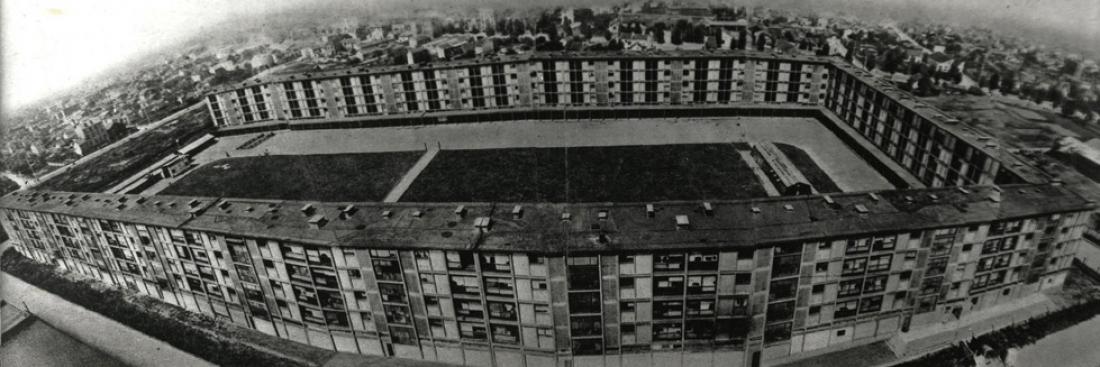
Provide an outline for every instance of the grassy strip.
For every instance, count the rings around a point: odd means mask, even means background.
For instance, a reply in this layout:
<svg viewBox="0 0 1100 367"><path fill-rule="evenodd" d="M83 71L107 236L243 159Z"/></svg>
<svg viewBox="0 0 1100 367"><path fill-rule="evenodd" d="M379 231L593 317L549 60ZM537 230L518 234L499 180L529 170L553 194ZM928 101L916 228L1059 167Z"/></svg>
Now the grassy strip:
<svg viewBox="0 0 1100 367"><path fill-rule="evenodd" d="M55 267L34 262L16 251L8 249L0 258L0 264L5 272L69 301L95 312L217 365L260 365L269 367L286 366L301 366L306 364L264 352L255 347L235 340L239 335L225 336L216 335L221 329L230 327L205 315L189 312L184 309L155 301L145 297L136 303L121 290L102 285L92 280L73 280L55 272ZM278 349L282 353L290 353L294 351ZM330 356L332 352L322 351L325 356ZM168 310L175 312L157 312ZM277 343L282 346L288 343Z"/></svg>
<svg viewBox="0 0 1100 367"><path fill-rule="evenodd" d="M381 201L389 191L415 163L423 153L419 151L398 152L285 156L281 155L228 158L204 165L166 188L161 194L297 200L344 201Z"/></svg>
<svg viewBox="0 0 1100 367"><path fill-rule="evenodd" d="M828 193L841 192L838 186L817 164L805 151L795 146L786 144L776 143L776 147L790 160L816 190L821 193Z"/></svg>
<svg viewBox="0 0 1100 367"><path fill-rule="evenodd" d="M989 357L999 357L1003 359L1010 348L1020 348L1031 344L1046 336L1065 329L1100 315L1100 300L1093 300L1068 307L1039 318L1029 320L1022 324L1008 327L989 333L978 336L970 340L908 362L897 365L899 367L932 367L955 366L975 366L972 355L965 348L977 352L984 351L986 346L990 347L990 352L985 355Z"/></svg>
<svg viewBox="0 0 1100 367"><path fill-rule="evenodd" d="M732 144L679 144L672 145L456 150L442 150L407 190L401 200L407 202L643 202L677 200L735 199L765 197L766 193L750 169L737 153L737 146Z"/></svg>

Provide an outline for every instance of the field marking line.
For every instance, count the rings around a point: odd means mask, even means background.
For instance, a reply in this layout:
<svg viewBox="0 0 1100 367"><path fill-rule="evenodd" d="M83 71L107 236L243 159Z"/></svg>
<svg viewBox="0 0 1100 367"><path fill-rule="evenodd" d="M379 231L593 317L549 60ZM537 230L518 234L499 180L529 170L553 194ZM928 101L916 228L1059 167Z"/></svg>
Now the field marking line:
<svg viewBox="0 0 1100 367"><path fill-rule="evenodd" d="M439 146L431 147L429 147L416 163L411 167L397 184L390 191L383 200L383 202L390 203L397 202L408 189L415 180L421 174L440 151Z"/></svg>

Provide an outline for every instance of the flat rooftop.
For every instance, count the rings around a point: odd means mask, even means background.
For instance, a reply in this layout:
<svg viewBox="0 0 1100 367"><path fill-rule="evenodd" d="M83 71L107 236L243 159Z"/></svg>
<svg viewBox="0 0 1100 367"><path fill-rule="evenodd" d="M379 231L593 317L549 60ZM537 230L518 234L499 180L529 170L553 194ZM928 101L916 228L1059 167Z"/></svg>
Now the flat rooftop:
<svg viewBox="0 0 1100 367"><path fill-rule="evenodd" d="M730 201L690 202L557 204L540 203L362 203L262 200L177 196L152 196L26 191L15 192L0 198L0 207L14 209L120 221L336 247L470 250L543 253L590 252L700 248L728 249L745 248L763 244L886 232L902 232L1094 209L1095 205L1060 184L1019 184L1000 187L984 186L831 194L828 199L819 195ZM680 226L676 217L684 216L688 223Z"/></svg>

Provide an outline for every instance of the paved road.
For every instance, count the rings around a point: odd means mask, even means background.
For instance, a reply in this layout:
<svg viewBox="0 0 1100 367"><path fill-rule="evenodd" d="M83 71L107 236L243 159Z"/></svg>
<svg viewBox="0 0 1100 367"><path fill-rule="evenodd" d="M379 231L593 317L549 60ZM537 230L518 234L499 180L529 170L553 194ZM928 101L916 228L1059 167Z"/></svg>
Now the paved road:
<svg viewBox="0 0 1100 367"><path fill-rule="evenodd" d="M221 137L217 144L206 149L195 157L195 163L201 165L231 156L327 154L362 152L421 151L430 146L439 146L443 149L481 149L527 147L601 146L705 143L725 143L737 141L769 141L794 145L806 151L843 191L857 191L891 189L892 185L827 128L815 119L801 118L786 118L729 117L725 118L588 120L578 121L519 121L360 129L281 131L257 147L246 151L235 148L258 134L249 134Z"/></svg>
<svg viewBox="0 0 1100 367"><path fill-rule="evenodd" d="M1041 339L1033 345L1027 346L1020 350L1017 359L1016 367L1047 367L1051 366L1070 367L1095 367L1100 365L1100 349L1097 345L1097 341L1100 337L1100 317L1095 317L1087 321Z"/></svg>

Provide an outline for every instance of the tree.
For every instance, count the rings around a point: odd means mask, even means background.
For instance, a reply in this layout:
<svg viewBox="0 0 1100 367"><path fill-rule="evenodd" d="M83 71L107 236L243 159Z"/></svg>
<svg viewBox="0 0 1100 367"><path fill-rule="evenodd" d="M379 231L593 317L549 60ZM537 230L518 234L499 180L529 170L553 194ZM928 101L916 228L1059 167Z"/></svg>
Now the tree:
<svg viewBox="0 0 1100 367"><path fill-rule="evenodd" d="M654 39L656 43L660 44L664 44L664 33L667 26L663 22L659 22L655 24L650 28Z"/></svg>
<svg viewBox="0 0 1100 367"><path fill-rule="evenodd" d="M737 42L739 50L740 49L748 49L748 32L744 29L743 28L739 30L738 40Z"/></svg>
<svg viewBox="0 0 1100 367"><path fill-rule="evenodd" d="M1015 76L1013 73L1009 72L1002 78L1002 82L1000 87L1000 91L1004 94L1009 95L1014 94L1015 82Z"/></svg>
<svg viewBox="0 0 1100 367"><path fill-rule="evenodd" d="M993 73L990 77L988 83L988 87L990 91L995 90L999 88L1000 84L1000 75L997 73Z"/></svg>
<svg viewBox="0 0 1100 367"><path fill-rule="evenodd" d="M757 51L764 51L766 47L767 39L765 35L761 34L760 34L756 36L756 45Z"/></svg>
<svg viewBox="0 0 1100 367"><path fill-rule="evenodd" d="M1079 69L1079 65L1078 61L1069 58L1065 58L1063 66L1060 73L1067 75L1075 75Z"/></svg>
<svg viewBox="0 0 1100 367"><path fill-rule="evenodd" d="M670 43L674 45L680 45L683 43L684 31L682 24L683 20L679 21L681 22L676 23L673 27L671 31L670 39Z"/></svg>

